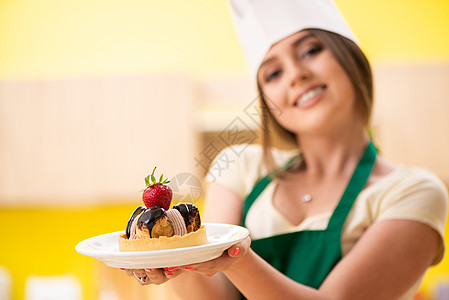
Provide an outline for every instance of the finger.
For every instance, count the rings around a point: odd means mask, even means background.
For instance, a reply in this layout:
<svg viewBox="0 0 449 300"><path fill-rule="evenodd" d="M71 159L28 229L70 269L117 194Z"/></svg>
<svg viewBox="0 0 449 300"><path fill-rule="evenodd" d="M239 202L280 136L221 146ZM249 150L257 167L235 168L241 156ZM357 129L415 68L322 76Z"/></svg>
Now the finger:
<svg viewBox="0 0 449 300"><path fill-rule="evenodd" d="M216 259L207 263L208 264L201 265L192 270L193 271L204 276L209 278L213 276L217 273L226 269L227 269L227 267L223 267L219 261L223 261L223 259L222 258L218 258ZM223 253L222 256L229 260L231 260L234 258L230 258L227 254Z"/></svg>
<svg viewBox="0 0 449 300"><path fill-rule="evenodd" d="M145 276L147 275L141 277L136 275L135 273L134 276L138 281L141 285L150 284L150 282L148 282L148 276Z"/></svg>
<svg viewBox="0 0 449 300"><path fill-rule="evenodd" d="M231 246L227 251L228 255L231 257L237 257L239 255L240 251L240 244L238 244Z"/></svg>
<svg viewBox="0 0 449 300"><path fill-rule="evenodd" d="M193 264L184 266L180 269L182 270L195 272L204 275L208 274L209 275L218 271L217 266L219 263L223 258L225 256L229 259L228 255L224 252L221 256L215 259L200 263Z"/></svg>
<svg viewBox="0 0 449 300"><path fill-rule="evenodd" d="M139 277L143 277L147 276L147 274L145 270L143 269L137 269L133 270L134 275L138 276Z"/></svg>
<svg viewBox="0 0 449 300"><path fill-rule="evenodd" d="M178 270L180 268L176 266L177 267L170 267L164 268L164 274L168 277L172 277L174 275L174 271Z"/></svg>
<svg viewBox="0 0 449 300"><path fill-rule="evenodd" d="M191 265L187 265L179 267L180 270L187 270L189 271L194 269L195 267L195 265L193 264Z"/></svg>
<svg viewBox="0 0 449 300"><path fill-rule="evenodd" d="M148 277L145 271L146 270L140 269L133 269L132 272L135 279L142 285L149 284L148 279Z"/></svg>
<svg viewBox="0 0 449 300"><path fill-rule="evenodd" d="M244 256L250 247L251 241L252 240L248 237L241 241L241 242L230 247L227 251L228 255L231 257L239 257Z"/></svg>
<svg viewBox="0 0 449 300"><path fill-rule="evenodd" d="M181 266L179 270L185 271L189 271L197 273L205 276L210 277L214 275L219 272L226 270L231 266L234 261L235 263L235 257L230 257L227 251L224 251L220 257L204 262L193 264Z"/></svg>
<svg viewBox="0 0 449 300"><path fill-rule="evenodd" d="M167 281L169 279L165 274L163 269L147 269L146 272L148 278L147 282L150 282L146 284L154 284L158 285L163 283Z"/></svg>
<svg viewBox="0 0 449 300"><path fill-rule="evenodd" d="M164 273L167 278L167 279L171 279L176 277L183 273L184 271L184 270L179 268L179 267L174 268L176 269L172 268L166 268L168 269L164 270Z"/></svg>

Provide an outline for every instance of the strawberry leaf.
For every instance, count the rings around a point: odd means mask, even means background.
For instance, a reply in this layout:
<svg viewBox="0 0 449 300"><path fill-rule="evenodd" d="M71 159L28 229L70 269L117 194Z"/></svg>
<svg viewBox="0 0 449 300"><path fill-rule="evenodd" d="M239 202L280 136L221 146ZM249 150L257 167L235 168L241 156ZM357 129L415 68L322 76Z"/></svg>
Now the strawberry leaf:
<svg viewBox="0 0 449 300"><path fill-rule="evenodd" d="M150 175L146 176L145 179L146 186L151 187L149 186L157 185L161 185L166 184L170 182L167 177L164 180L164 175L162 174L160 175L159 180L157 180L154 174L156 169L156 167L155 167Z"/></svg>

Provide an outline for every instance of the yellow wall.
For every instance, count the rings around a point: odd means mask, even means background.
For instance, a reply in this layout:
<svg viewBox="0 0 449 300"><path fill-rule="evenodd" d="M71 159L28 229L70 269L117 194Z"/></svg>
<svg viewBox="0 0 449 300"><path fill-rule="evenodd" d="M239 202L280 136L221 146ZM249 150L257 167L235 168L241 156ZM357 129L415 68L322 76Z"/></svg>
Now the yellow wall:
<svg viewBox="0 0 449 300"><path fill-rule="evenodd" d="M52 0L0 0L0 78L46 77L129 74L182 72L203 75L214 73L241 72L244 65L243 59L235 37L225 1L196 0L188 1L177 0L173 1L138 0L134 1L98 0L70 0L66 1Z"/></svg>
<svg viewBox="0 0 449 300"><path fill-rule="evenodd" d="M0 79L93 76L102 75L181 72L200 77L230 75L246 75L245 63L234 32L225 0L174 0L166 1L144 0L127 1L107 0L65 0L0 0ZM396 62L449 61L449 2L445 0L392 0L337 0L338 4L352 26L362 45L374 63L383 62Z"/></svg>
<svg viewBox="0 0 449 300"><path fill-rule="evenodd" d="M98 299L100 278L98 266L99 262L92 258L78 254L75 250L76 244L88 238L106 233L124 230L129 217L136 207L142 204L137 198L135 205L131 204L104 206L85 206L81 208L73 209L56 208L52 209L8 209L0 210L0 226L2 233L0 248L0 266L6 267L12 275L13 299L24 299L25 291L25 282L29 275L48 276L70 274L75 275L82 285L82 296L84 300ZM202 200L195 203L202 212ZM126 278L124 272L122 278Z"/></svg>
<svg viewBox="0 0 449 300"><path fill-rule="evenodd" d="M358 36L363 47L370 57L375 65L379 63L417 63L449 61L449 13L449 1L445 0L397 0L393 1L387 0L369 0L365 1L349 0L336 0L340 8L345 15L348 22Z"/></svg>
<svg viewBox="0 0 449 300"><path fill-rule="evenodd" d="M12 285L13 299L24 299L25 291L25 281L31 274L40 276L72 274L82 283L82 299L97 299L97 285L99 281L95 259L78 254L75 250L75 245L81 241L90 237L114 231L124 230L128 217L139 203L134 206L130 205L120 205L104 207L86 207L74 210L62 209L12 209L0 210L0 228L2 228L2 240L0 248L0 266L6 267L12 275Z"/></svg>

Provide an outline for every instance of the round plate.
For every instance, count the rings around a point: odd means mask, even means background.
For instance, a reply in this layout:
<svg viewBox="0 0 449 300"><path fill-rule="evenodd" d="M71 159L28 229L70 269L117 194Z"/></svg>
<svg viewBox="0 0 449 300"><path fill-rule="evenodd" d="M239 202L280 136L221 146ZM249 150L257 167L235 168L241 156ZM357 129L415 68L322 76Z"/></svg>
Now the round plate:
<svg viewBox="0 0 449 300"><path fill-rule="evenodd" d="M104 262L106 265L117 268L135 269L152 268L172 267L185 265L202 262L214 259L220 256L224 250L246 238L249 234L248 230L243 227L229 224L207 223L205 224L207 236L210 244L191 247L154 251L119 252L118 247L118 238L124 231L110 233L90 238L81 242L76 245L76 251L81 254L93 257Z"/></svg>

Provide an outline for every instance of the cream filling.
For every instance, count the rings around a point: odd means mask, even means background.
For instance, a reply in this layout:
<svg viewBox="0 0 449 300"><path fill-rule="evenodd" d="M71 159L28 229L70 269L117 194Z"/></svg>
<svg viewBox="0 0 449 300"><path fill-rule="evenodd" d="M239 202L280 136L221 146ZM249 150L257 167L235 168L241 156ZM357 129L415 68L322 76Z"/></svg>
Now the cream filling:
<svg viewBox="0 0 449 300"><path fill-rule="evenodd" d="M168 220L170 221L173 227L174 231L174 235L177 235L182 236L185 234L187 234L187 230L185 225L185 221L180 213L177 209L170 209L166 211L166 212Z"/></svg>
<svg viewBox="0 0 449 300"><path fill-rule="evenodd" d="M138 220L144 211L142 212L134 218L133 222L131 226L130 234L130 238L128 239L137 239L137 224Z"/></svg>

